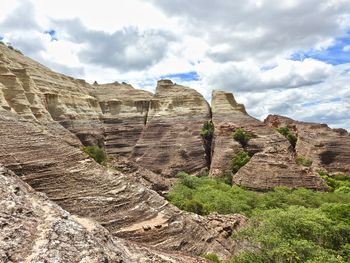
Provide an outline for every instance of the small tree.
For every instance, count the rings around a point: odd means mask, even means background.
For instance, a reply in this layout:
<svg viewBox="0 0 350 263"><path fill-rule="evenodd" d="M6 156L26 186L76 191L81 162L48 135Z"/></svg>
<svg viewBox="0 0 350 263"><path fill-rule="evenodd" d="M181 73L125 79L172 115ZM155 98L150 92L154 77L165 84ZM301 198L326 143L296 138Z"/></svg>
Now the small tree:
<svg viewBox="0 0 350 263"><path fill-rule="evenodd" d="M277 128L276 131L278 132L285 137L286 137L292 146L294 148L295 148L297 140L297 137L292 133L288 127L279 127L281 128Z"/></svg>
<svg viewBox="0 0 350 263"><path fill-rule="evenodd" d="M239 128L235 130L235 131L232 135L233 139L240 143L243 147L245 147L247 146L248 142L251 138L252 137L251 134L246 131L242 128Z"/></svg>
<svg viewBox="0 0 350 263"><path fill-rule="evenodd" d="M203 124L200 134L203 138L207 139L207 140L212 138L214 131L214 126L212 122L211 121L207 121Z"/></svg>
<svg viewBox="0 0 350 263"><path fill-rule="evenodd" d="M107 160L107 156L104 150L105 149L100 148L96 146L85 146L84 148L83 146L83 151L96 161L96 162L100 164L105 165L105 164Z"/></svg>
<svg viewBox="0 0 350 263"><path fill-rule="evenodd" d="M231 164L231 168L233 173L237 173L239 169L249 162L250 158L249 154L245 151L241 151L239 152L233 156Z"/></svg>

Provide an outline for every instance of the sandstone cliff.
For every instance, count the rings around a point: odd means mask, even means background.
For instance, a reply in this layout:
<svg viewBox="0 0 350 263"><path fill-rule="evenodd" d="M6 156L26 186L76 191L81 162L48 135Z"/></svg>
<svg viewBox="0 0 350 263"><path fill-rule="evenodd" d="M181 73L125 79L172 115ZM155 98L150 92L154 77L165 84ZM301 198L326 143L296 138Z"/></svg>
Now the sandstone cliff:
<svg viewBox="0 0 350 263"><path fill-rule="evenodd" d="M326 186L322 179L310 169L304 168L296 163L294 153L290 144L285 138L269 127L265 124L248 115L242 105L237 104L232 94L219 91L214 91L212 97L212 117L215 128L214 135L211 171L211 176L218 176L230 169L230 163L233 156L243 149L241 145L232 138L232 133L238 128L242 128L251 134L252 138L249 142L245 150L251 155L251 160L233 176L233 183L254 189L265 190L278 186L285 186L293 188L299 187L303 187L320 190L326 189Z"/></svg>
<svg viewBox="0 0 350 263"><path fill-rule="evenodd" d="M94 263L107 262L119 263L144 262L180 262L187 263L208 262L203 259L172 252L166 252L149 248L112 236L107 230L97 223L91 220L72 215L52 202L43 194L37 193L14 174L0 166L0 211L1 215L0 220L1 229L0 242L0 262L69 262L73 263L78 262Z"/></svg>
<svg viewBox="0 0 350 263"><path fill-rule="evenodd" d="M158 82L155 94L134 88L125 83L94 85L54 72L34 61L0 44L0 165L0 191L2 200L0 220L6 224L0 230L0 257L17 262L19 257L26 258L28 263L61 258L74 262L111 262L205 262L195 256L213 252L226 259L236 250L236 245L230 235L245 223L245 217L238 215L212 215L205 217L183 212L174 207L158 194L166 191L176 178L175 173L183 170L194 175L208 172L212 176L220 176L229 169L232 156L244 148L231 137L236 128L243 128L253 136L244 149L252 156L249 162L233 176L233 183L259 190L266 190L280 185L325 190L326 186L322 178L318 176L317 169L321 168L333 173L349 173L350 146L348 133L342 130L333 130L323 125L296 122L283 117L271 116L263 123L249 116L242 105L237 104L232 94L219 91L213 92L211 109L201 94L192 89L164 80ZM110 158L110 168L100 166L81 151L82 145L97 145L105 148ZM215 127L209 156L200 132L203 124L211 119ZM293 149L287 139L275 131L275 127L289 126L298 136L297 147ZM311 167L304 167L296 163L296 157L299 153L314 161ZM54 251L50 244L56 240L62 241L59 249ZM18 237L12 233L17 227L22 229ZM28 206L28 213L22 213L24 206ZM47 194L48 199L33 191ZM10 211L4 211L11 206L16 207ZM18 197L16 188L23 194ZM14 221L6 228L9 219ZM79 242L80 246L76 247L73 242ZM17 241L6 244L9 239ZM11 169L15 175L5 169Z"/></svg>
<svg viewBox="0 0 350 263"><path fill-rule="evenodd" d="M332 174L342 173L350 175L350 135L346 130L340 129L331 129L325 124L309 123L291 120L292 119L276 115L269 115L264 122L272 128L283 127L289 127L297 136L296 153L312 160L312 167L316 170L325 170Z"/></svg>

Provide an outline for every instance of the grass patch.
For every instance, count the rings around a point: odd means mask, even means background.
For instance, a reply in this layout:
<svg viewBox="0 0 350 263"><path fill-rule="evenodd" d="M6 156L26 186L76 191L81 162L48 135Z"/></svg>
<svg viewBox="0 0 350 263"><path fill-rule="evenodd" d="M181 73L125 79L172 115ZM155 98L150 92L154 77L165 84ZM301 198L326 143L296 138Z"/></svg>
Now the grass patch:
<svg viewBox="0 0 350 263"><path fill-rule="evenodd" d="M298 155L296 159L297 164L302 165L306 167L310 167L312 165L313 161L301 155Z"/></svg>
<svg viewBox="0 0 350 263"><path fill-rule="evenodd" d="M84 146L82 149L88 156L92 158L98 163L104 165L106 165L107 161L107 157L106 152L102 148L95 146Z"/></svg>

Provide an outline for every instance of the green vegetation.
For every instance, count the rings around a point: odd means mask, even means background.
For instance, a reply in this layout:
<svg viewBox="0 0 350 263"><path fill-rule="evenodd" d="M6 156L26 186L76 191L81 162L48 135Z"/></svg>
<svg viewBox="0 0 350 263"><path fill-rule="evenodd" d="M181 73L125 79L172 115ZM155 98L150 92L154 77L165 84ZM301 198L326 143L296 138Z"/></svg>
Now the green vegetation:
<svg viewBox="0 0 350 263"><path fill-rule="evenodd" d="M213 135L214 131L214 126L212 122L211 121L207 121L203 124L200 134L201 136L206 139L211 139Z"/></svg>
<svg viewBox="0 0 350 263"><path fill-rule="evenodd" d="M319 175L325 180L329 188L329 191L333 192L346 193L350 193L350 176L348 175L344 175L340 174L338 175L330 176L324 171L318 171Z"/></svg>
<svg viewBox="0 0 350 263"><path fill-rule="evenodd" d="M292 146L294 148L295 148L297 140L297 137L292 133L288 127L279 127L281 128L277 128L276 131L278 132L285 137L286 137Z"/></svg>
<svg viewBox="0 0 350 263"><path fill-rule="evenodd" d="M233 173L237 173L239 169L249 162L250 158L249 154L246 151L242 150L233 156L231 164L231 168Z"/></svg>
<svg viewBox="0 0 350 263"><path fill-rule="evenodd" d="M252 135L248 132L243 129L243 128L239 128L235 130L232 135L232 138L238 142L243 146L241 147L246 147L249 141L252 137Z"/></svg>
<svg viewBox="0 0 350 263"><path fill-rule="evenodd" d="M89 157L93 158L96 162L100 164L105 165L107 161L107 156L104 150L105 149L100 148L96 146L84 146L83 149L84 152L89 155Z"/></svg>
<svg viewBox="0 0 350 263"><path fill-rule="evenodd" d="M215 212L223 214L240 213L249 217L249 223L247 227L234 234L233 237L239 241L244 240L250 244L251 250L247 249L240 254L232 258L229 262L262 262L307 262L311 263L322 262L337 262L341 263L350 262L350 193L339 191L343 187L348 187L349 177L344 176L336 179L335 187L333 192L320 192L304 189L291 190L284 187L278 187L271 191L263 193L245 190L237 186L232 187L221 180L217 180L206 177L196 177L190 176L185 173L180 173L180 179L167 196L170 202L184 210L198 213L203 215ZM219 262L215 255L210 255L212 261Z"/></svg>
<svg viewBox="0 0 350 263"><path fill-rule="evenodd" d="M298 155L296 159L297 164L302 165L308 167L310 167L312 164L313 163L312 160L308 159L301 155Z"/></svg>
<svg viewBox="0 0 350 263"><path fill-rule="evenodd" d="M203 256L203 257L211 261L216 263L220 263L222 262L216 254L212 253L209 253Z"/></svg>

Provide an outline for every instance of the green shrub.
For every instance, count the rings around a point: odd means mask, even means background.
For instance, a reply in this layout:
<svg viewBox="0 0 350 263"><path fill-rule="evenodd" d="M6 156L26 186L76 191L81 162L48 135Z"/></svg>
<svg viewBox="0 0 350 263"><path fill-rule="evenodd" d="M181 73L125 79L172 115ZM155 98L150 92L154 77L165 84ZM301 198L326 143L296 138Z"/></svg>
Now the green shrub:
<svg viewBox="0 0 350 263"><path fill-rule="evenodd" d="M181 173L180 179L167 195L168 200L173 204L184 210L204 214L215 212L222 214L240 213L249 217L248 225L238 232L234 232L233 237L236 242L245 242L247 249L227 262L240 262L245 263L258 262L262 263L269 262L307 262L311 263L322 262L337 262L341 263L350 262L350 193L344 192L319 192L302 188L293 190L285 187L278 187L271 191L262 193L242 189L237 186L231 187L220 180L203 177L198 178ZM335 180L335 188L348 183L349 177L345 176L330 178ZM216 262L217 258L213 255L207 258ZM319 172L324 176L329 176L324 172Z"/></svg>
<svg viewBox="0 0 350 263"><path fill-rule="evenodd" d="M203 257L211 261L216 263L220 263L222 262L216 254L212 253L209 253L203 256Z"/></svg>
<svg viewBox="0 0 350 263"><path fill-rule="evenodd" d="M84 148L83 146L83 151L96 161L96 162L100 164L105 165L107 161L107 156L104 150L105 149L100 148L96 146L85 146Z"/></svg>
<svg viewBox="0 0 350 263"><path fill-rule="evenodd" d="M346 175L341 175L343 174L333 176L329 176L326 171L318 171L318 174L324 179L327 184L329 188L329 191L334 192L332 191L343 193L349 193L350 187L350 176Z"/></svg>
<svg viewBox="0 0 350 263"><path fill-rule="evenodd" d="M279 127L281 128L277 128L276 131L280 133L282 135L287 138L288 142L289 141L293 148L295 148L297 140L297 137L292 133L288 127Z"/></svg>
<svg viewBox="0 0 350 263"><path fill-rule="evenodd" d="M252 137L251 134L246 131L242 128L239 128L235 130L232 135L233 139L240 143L243 146L241 147L246 147L249 141Z"/></svg>
<svg viewBox="0 0 350 263"><path fill-rule="evenodd" d="M203 124L200 134L201 136L206 139L211 139L213 135L214 131L214 126L212 122L213 121L207 121Z"/></svg>
<svg viewBox="0 0 350 263"><path fill-rule="evenodd" d="M342 257L343 249L350 241L350 225L331 217L329 211L325 211L320 208L307 208L300 206L291 206L286 209L273 209L265 211L257 211L250 220L249 226L235 235L238 240L248 240L253 244L258 245L260 249L253 251L247 251L233 258L231 262L317 262L346 262Z"/></svg>
<svg viewBox="0 0 350 263"><path fill-rule="evenodd" d="M245 151L242 150L233 156L231 163L231 168L233 173L237 173L239 169L249 162L250 158L249 154Z"/></svg>
<svg viewBox="0 0 350 263"><path fill-rule="evenodd" d="M313 163L312 160L308 159L301 155L298 155L296 159L297 164L302 165L308 167L310 167L312 164Z"/></svg>

